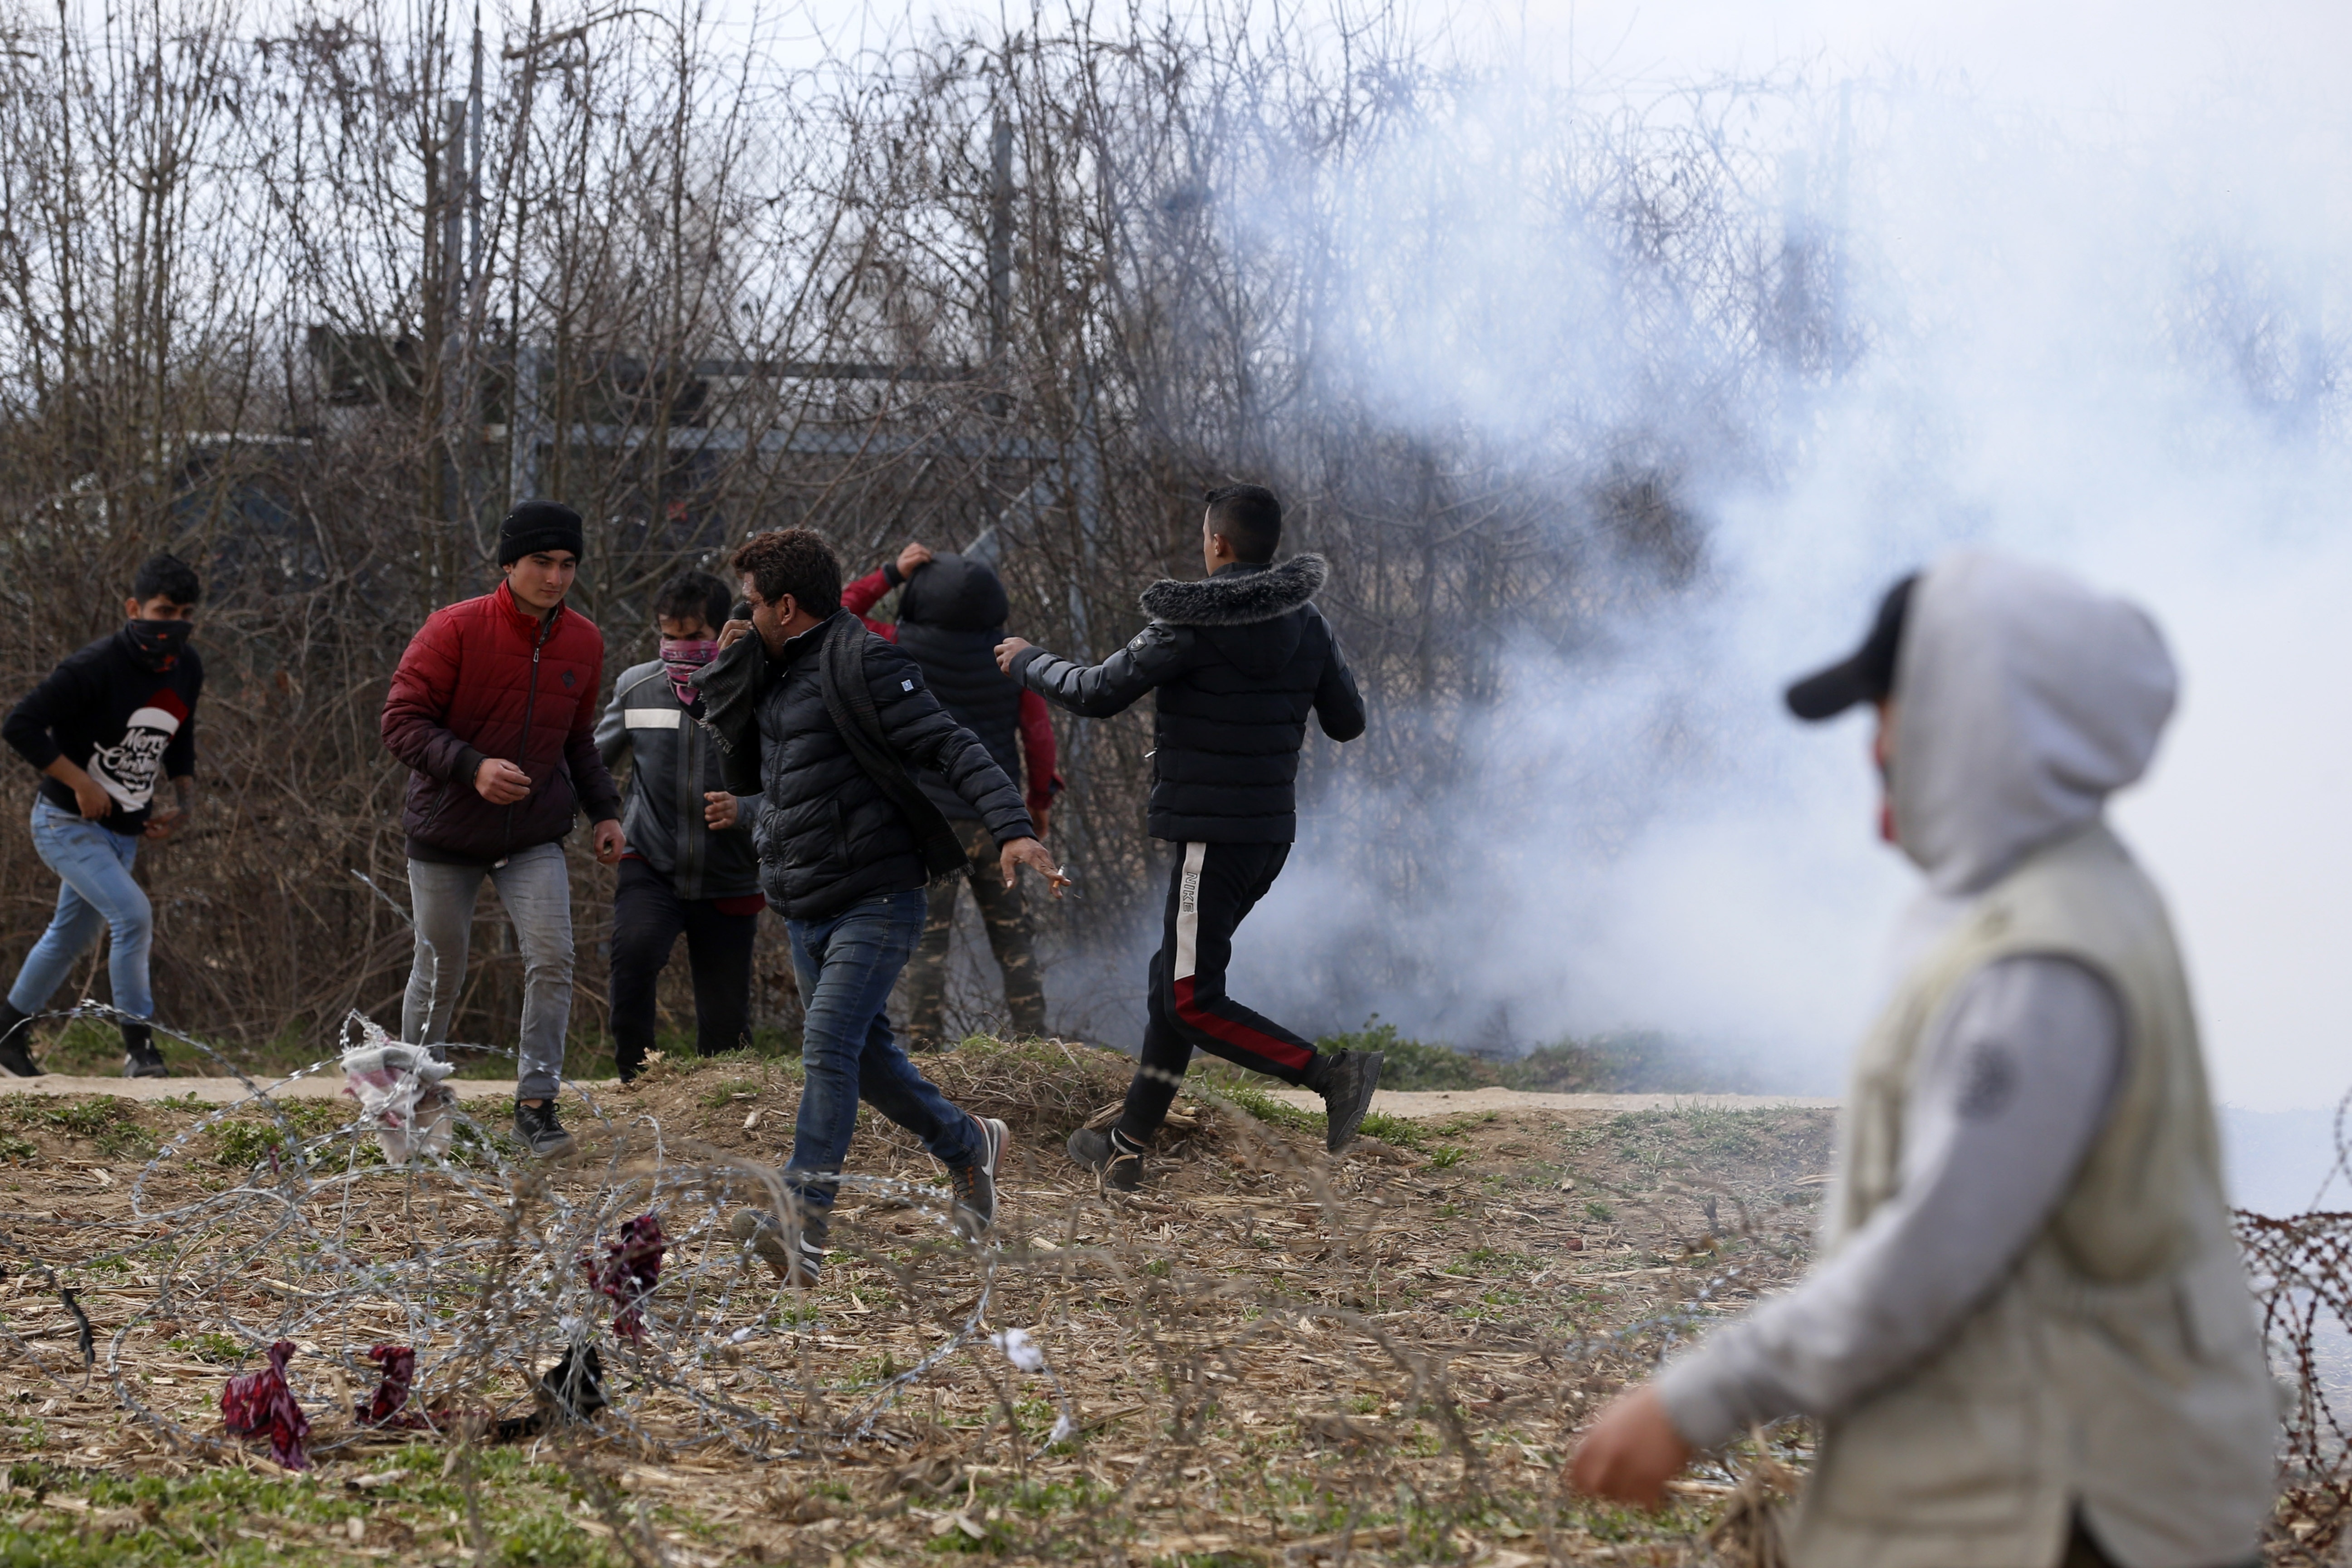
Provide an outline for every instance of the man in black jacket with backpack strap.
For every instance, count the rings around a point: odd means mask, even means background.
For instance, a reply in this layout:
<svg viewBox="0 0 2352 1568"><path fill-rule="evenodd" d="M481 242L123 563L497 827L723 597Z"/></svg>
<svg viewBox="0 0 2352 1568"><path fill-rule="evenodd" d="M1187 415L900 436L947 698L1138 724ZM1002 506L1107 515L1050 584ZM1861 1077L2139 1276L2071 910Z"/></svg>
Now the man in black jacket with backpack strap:
<svg viewBox="0 0 2352 1568"><path fill-rule="evenodd" d="M1119 713L1148 691L1156 693L1154 769L1149 805L1149 831L1177 845L1165 910L1162 945L1151 963L1147 1026L1139 1065L1118 1123L1108 1132L1082 1129L1070 1139L1069 1152L1111 1187L1132 1191L1141 1181L1143 1152L1164 1119L1195 1047L1324 1096L1328 1149L1336 1153L1354 1138L1379 1081L1380 1053L1320 1053L1307 1040L1229 998L1224 984L1234 930L1277 878L1296 834L1295 776L1310 711L1329 738L1344 742L1363 733L1366 709L1328 625L1310 602L1328 569L1314 554L1275 563L1283 509L1269 489L1243 484L1211 491L1202 528L1205 581L1155 583L1141 597L1152 622L1112 658L1088 668L1009 637L996 650L1003 669L1070 710L1092 718Z"/></svg>
<svg viewBox="0 0 2352 1568"><path fill-rule="evenodd" d="M918 1136L948 1170L961 1226L975 1234L993 1221L995 1172L1009 1131L1002 1121L974 1117L954 1106L912 1065L885 1016L889 993L923 929L929 878L963 866L963 845L908 770L939 773L997 837L1008 883L1025 863L1059 889L1065 879L1036 838L1020 794L976 737L955 722L926 688L920 668L842 607L840 563L819 534L797 528L754 536L731 557L751 615L723 629L720 654L695 678L704 722L719 742L724 788L761 801L755 829L763 893L785 921L804 1007L803 1094L786 1178L796 1201L786 1228L748 1209L734 1226L788 1282L809 1286L817 1279L835 1188L861 1099Z"/></svg>

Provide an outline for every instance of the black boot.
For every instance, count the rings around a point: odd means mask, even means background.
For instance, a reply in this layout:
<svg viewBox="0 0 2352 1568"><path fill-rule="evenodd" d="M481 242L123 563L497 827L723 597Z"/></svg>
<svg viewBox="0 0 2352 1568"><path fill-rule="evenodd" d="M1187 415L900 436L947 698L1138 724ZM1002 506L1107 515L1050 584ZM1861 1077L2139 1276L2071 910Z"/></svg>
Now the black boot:
<svg viewBox="0 0 2352 1568"><path fill-rule="evenodd" d="M1142 1151L1115 1130L1104 1131L1083 1128L1073 1133L1065 1147L1072 1159L1093 1171L1103 1188L1128 1193L1139 1191L1143 1180Z"/></svg>
<svg viewBox="0 0 2352 1568"><path fill-rule="evenodd" d="M149 1024L125 1022L121 1026L125 1050L123 1075L127 1078L158 1078L170 1076L169 1069L153 1040L152 1027Z"/></svg>
<svg viewBox="0 0 2352 1568"><path fill-rule="evenodd" d="M14 1076L26 1078L44 1076L43 1070L35 1064L28 1051L32 1039L28 1016L20 1012L4 997L0 997L0 1068Z"/></svg>
<svg viewBox="0 0 2352 1568"><path fill-rule="evenodd" d="M1372 1100L1384 1060L1383 1053L1343 1050L1331 1057L1319 1090L1327 1104L1327 1151L1336 1155L1353 1141Z"/></svg>
<svg viewBox="0 0 2352 1568"><path fill-rule="evenodd" d="M543 1101L534 1107L517 1100L515 1107L515 1135L533 1156L550 1158L568 1152L573 1145L573 1137L561 1125L553 1100Z"/></svg>

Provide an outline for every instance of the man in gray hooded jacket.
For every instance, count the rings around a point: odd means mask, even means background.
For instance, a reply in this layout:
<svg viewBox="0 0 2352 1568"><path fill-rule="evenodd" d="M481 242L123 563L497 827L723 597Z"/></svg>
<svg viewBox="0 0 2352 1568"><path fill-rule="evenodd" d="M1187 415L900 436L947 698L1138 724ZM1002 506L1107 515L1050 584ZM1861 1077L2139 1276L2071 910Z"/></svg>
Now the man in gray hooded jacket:
<svg viewBox="0 0 2352 1568"><path fill-rule="evenodd" d="M2243 1268L2231 1235L2196 1021L2161 898L2103 819L2105 797L2142 775L2175 700L2176 675L2158 630L2141 611L2055 573L1989 554L1964 553L1895 586L1860 652L1790 689L1790 707L1808 721L1874 702L1887 806L1881 829L1925 872L1929 889L1897 933L1897 984L1856 1059L1818 1264L1800 1285L1721 1329L1602 1413L1570 1459L1570 1481L1585 1491L1650 1505L1689 1457L1787 1415L1818 1417L1824 1437L1790 1544L1800 1568L2215 1568L2251 1558L2273 1495L2275 1410Z"/></svg>

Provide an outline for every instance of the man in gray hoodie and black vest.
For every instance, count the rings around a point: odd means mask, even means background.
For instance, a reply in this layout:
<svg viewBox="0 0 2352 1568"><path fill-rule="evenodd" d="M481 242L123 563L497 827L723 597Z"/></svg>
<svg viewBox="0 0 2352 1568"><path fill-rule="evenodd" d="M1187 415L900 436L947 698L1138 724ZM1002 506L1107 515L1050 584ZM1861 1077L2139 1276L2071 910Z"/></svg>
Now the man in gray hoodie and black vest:
<svg viewBox="0 0 2352 1568"><path fill-rule="evenodd" d="M1690 1455L1792 1414L1822 1422L1820 1458L1796 1519L1790 1557L1801 1568L2206 1568L2251 1561L2272 1503L2276 1411L2246 1277L2230 1226L2195 1014L2161 897L2104 819L2105 796L2141 777L2175 701L2176 675L2158 630L2139 609L2052 572L1985 553L1955 555L1892 590L1859 653L1789 689L1789 706L1807 721L1873 702L1886 806L1881 829L1924 871L1929 887L1896 934L1895 989L1857 1058L1818 1264L1798 1286L1708 1337L1601 1415L1570 1460L1570 1480L1588 1492L1651 1505Z"/></svg>
<svg viewBox="0 0 2352 1568"><path fill-rule="evenodd" d="M1141 598L1151 623L1104 664L1086 668L1011 637L997 647L1001 667L1057 704L1089 718L1117 714L1150 691L1157 706L1149 824L1152 836L1175 844L1160 948L1151 963L1145 1037L1119 1121L1107 1132L1083 1128L1069 1140L1069 1152L1109 1186L1131 1191L1141 1182L1143 1152L1162 1122L1195 1047L1324 1096L1328 1147L1335 1153L1353 1140L1378 1083L1380 1053L1319 1052L1307 1040L1231 999L1224 986L1234 930L1277 878L1296 835L1295 776L1310 712L1329 738L1344 742L1364 732L1366 710L1330 627L1310 601L1327 574L1322 558L1307 554L1276 564L1283 509L1268 489L1243 484L1210 493L1202 528L1205 581L1155 583Z"/></svg>
<svg viewBox="0 0 2352 1568"><path fill-rule="evenodd" d="M679 936L685 935L695 992L698 1053L705 1057L749 1046L750 984L759 912L765 907L751 826L760 809L760 795L738 796L724 789L717 741L692 720L699 698L689 679L715 656L732 597L723 582L705 572L686 572L666 584L655 601L660 657L624 671L594 732L598 752L609 770L632 767L622 824L626 840L618 868L611 942L611 1023L618 1076L626 1083L639 1074L655 1036L656 986Z"/></svg>

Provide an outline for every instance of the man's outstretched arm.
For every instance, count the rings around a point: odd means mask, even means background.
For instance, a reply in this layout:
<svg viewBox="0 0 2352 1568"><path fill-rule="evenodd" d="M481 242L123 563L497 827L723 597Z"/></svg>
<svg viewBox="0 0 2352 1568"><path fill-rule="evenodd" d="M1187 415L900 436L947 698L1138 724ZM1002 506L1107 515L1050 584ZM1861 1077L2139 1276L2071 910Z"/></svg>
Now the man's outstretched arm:
<svg viewBox="0 0 2352 1568"><path fill-rule="evenodd" d="M1993 963L1966 982L1932 1032L1906 1109L1901 1186L1838 1250L1791 1289L1721 1328L1604 1414L1570 1462L1580 1488L1648 1504L1691 1450L1717 1447L1754 1425L1792 1415L1835 1415L1927 1356L1998 1286L2053 1213L2105 1121L2125 1058L2122 1007L2104 980L2063 957L2027 955Z"/></svg>
<svg viewBox="0 0 2352 1568"><path fill-rule="evenodd" d="M1141 696L1183 673L1192 660L1194 643L1192 629L1154 621L1109 659L1090 668L1062 658L1019 638L1008 638L995 648L1000 668L1048 700L1084 717L1108 717L1124 710Z"/></svg>
<svg viewBox="0 0 2352 1568"><path fill-rule="evenodd" d="M1346 742L1363 734L1368 721L1366 709L1354 677L1344 658L1334 633L1314 699L1314 709L1321 731L1334 742Z"/></svg>

